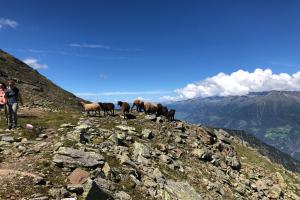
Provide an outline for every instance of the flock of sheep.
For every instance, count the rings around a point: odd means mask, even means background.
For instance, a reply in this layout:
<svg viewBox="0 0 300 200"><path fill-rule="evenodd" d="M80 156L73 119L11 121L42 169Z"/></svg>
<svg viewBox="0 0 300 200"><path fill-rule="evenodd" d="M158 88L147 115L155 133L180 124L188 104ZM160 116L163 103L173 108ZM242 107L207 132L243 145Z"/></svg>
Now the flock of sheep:
<svg viewBox="0 0 300 200"><path fill-rule="evenodd" d="M174 120L175 112L177 112L173 109L168 110L168 108L167 107L162 105L163 104L157 104L149 102L144 102L138 99L136 99L135 101L134 99L132 106L130 106L130 104L126 102L118 101L117 104L120 107L124 117L124 120L128 114L134 110L134 109L139 112L143 112L143 111L147 114L156 114L157 118L159 116L165 116L168 120L172 121ZM101 109L104 113L104 117L108 114L114 115L115 105L112 103L104 103L100 102L96 103L88 103L80 102L85 111L86 111L87 115L90 115L90 112L95 112L100 114Z"/></svg>

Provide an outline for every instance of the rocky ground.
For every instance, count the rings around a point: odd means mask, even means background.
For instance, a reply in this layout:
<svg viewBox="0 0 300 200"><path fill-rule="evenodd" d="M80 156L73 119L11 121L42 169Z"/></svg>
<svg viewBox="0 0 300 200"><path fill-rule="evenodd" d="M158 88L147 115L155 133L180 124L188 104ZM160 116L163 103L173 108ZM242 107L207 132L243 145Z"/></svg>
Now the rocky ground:
<svg viewBox="0 0 300 200"><path fill-rule="evenodd" d="M274 163L260 154L246 143L222 130L212 129L179 121L169 122L161 118L135 113L136 119L124 120L117 111L117 116L99 117L89 117L72 113L48 112L40 109L30 110L22 109L20 115L20 123L23 127L28 123L33 124L35 128L31 130L20 128L13 131L6 130L2 117L0 127L0 174L0 199L31 200L64 199L72 200L77 199L99 200L104 199L118 199L122 200L137 199L181 199L185 200L218 199L300 199L300 179L299 174L293 173Z"/></svg>

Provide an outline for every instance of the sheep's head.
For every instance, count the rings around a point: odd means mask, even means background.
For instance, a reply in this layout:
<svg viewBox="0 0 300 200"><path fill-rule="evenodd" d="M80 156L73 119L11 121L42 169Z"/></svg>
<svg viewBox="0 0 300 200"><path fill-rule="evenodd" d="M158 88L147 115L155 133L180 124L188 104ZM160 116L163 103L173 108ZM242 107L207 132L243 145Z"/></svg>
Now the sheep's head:
<svg viewBox="0 0 300 200"><path fill-rule="evenodd" d="M118 101L117 104L121 107L123 103L122 101Z"/></svg>
<svg viewBox="0 0 300 200"><path fill-rule="evenodd" d="M144 102L142 100L140 103L140 108L143 108L144 110Z"/></svg>

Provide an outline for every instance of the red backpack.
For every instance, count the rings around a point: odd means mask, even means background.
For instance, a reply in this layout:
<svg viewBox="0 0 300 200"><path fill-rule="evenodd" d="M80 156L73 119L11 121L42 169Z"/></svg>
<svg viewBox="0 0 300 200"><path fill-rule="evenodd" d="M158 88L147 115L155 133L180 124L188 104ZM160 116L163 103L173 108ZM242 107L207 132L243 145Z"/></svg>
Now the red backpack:
<svg viewBox="0 0 300 200"><path fill-rule="evenodd" d="M0 105L3 105L7 103L7 99L5 98L5 94L4 90L0 89Z"/></svg>

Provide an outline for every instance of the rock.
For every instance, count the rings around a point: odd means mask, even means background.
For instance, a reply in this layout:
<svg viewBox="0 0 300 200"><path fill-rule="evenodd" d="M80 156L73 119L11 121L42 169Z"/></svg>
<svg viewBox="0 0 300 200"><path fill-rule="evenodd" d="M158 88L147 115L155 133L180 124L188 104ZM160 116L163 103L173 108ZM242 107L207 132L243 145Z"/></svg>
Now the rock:
<svg viewBox="0 0 300 200"><path fill-rule="evenodd" d="M163 178L163 174L161 172L158 168L155 168L152 174L155 179L157 180Z"/></svg>
<svg viewBox="0 0 300 200"><path fill-rule="evenodd" d="M80 137L79 141L80 143L85 144L90 142L90 136L85 133L80 133L80 135L79 139Z"/></svg>
<svg viewBox="0 0 300 200"><path fill-rule="evenodd" d="M262 179L258 179L260 180L257 180L255 184L255 188L259 191L263 191L268 189L269 187L267 185L266 181Z"/></svg>
<svg viewBox="0 0 300 200"><path fill-rule="evenodd" d="M31 200L48 200L50 199L46 196L43 196L39 197L31 198Z"/></svg>
<svg viewBox="0 0 300 200"><path fill-rule="evenodd" d="M68 177L68 179L70 183L75 185L79 184L83 184L87 179L90 175L90 173L86 171L79 168L75 169Z"/></svg>
<svg viewBox="0 0 300 200"><path fill-rule="evenodd" d="M276 174L277 181L281 189L284 190L287 188L287 185L284 179L280 173L278 172L274 173Z"/></svg>
<svg viewBox="0 0 300 200"><path fill-rule="evenodd" d="M87 124L83 123L85 124L82 124L78 126L75 127L75 130L78 130L79 132L83 132L92 127L90 126L92 125L90 125L86 123Z"/></svg>
<svg viewBox="0 0 300 200"><path fill-rule="evenodd" d="M111 169L108 163L106 161L104 165L102 168L102 170L106 177L110 177L109 176L111 172Z"/></svg>
<svg viewBox="0 0 300 200"><path fill-rule="evenodd" d="M150 160L147 159L141 155L138 155L137 162L142 165L149 165L150 164Z"/></svg>
<svg viewBox="0 0 300 200"><path fill-rule="evenodd" d="M162 143L159 143L157 146L157 148L159 151L166 152L167 150L166 145Z"/></svg>
<svg viewBox="0 0 300 200"><path fill-rule="evenodd" d="M164 120L164 118L160 116L161 117L157 117L156 122L157 123L162 123Z"/></svg>
<svg viewBox="0 0 300 200"><path fill-rule="evenodd" d="M164 190L162 192L161 196L166 198L162 198L164 199L168 199L189 200L202 200L202 197L197 193L193 187L186 182L177 182L170 180L168 180Z"/></svg>
<svg viewBox="0 0 300 200"><path fill-rule="evenodd" d="M144 186L149 187L147 188L152 187L154 187L152 188L156 187L157 183L152 179L148 177L145 176L143 179L143 182Z"/></svg>
<svg viewBox="0 0 300 200"><path fill-rule="evenodd" d="M90 179L88 179L86 183L84 185L84 193L82 195L82 199L87 200L106 200L113 199L111 195L106 192L104 192L100 186L94 181Z"/></svg>
<svg viewBox="0 0 300 200"><path fill-rule="evenodd" d="M69 184L71 185L67 185L67 190L73 193L79 194L79 195L83 193L84 192L83 185L81 184Z"/></svg>
<svg viewBox="0 0 300 200"><path fill-rule="evenodd" d="M9 135L4 135L2 136L1 137L1 141L8 142L12 143L13 142L15 141L14 137Z"/></svg>
<svg viewBox="0 0 300 200"><path fill-rule="evenodd" d="M141 185L141 183L136 177L131 174L132 175L126 176L124 176L121 181L122 188L126 190L130 190L134 189L137 185Z"/></svg>
<svg viewBox="0 0 300 200"><path fill-rule="evenodd" d="M229 136L230 136L227 132L222 129L216 130L218 129L214 129L214 132L218 139L222 141L227 144L230 144L230 141Z"/></svg>
<svg viewBox="0 0 300 200"><path fill-rule="evenodd" d="M117 157L119 160L121 164L128 164L132 163L132 162L129 157L128 154L125 153L121 153L123 154L117 155Z"/></svg>
<svg viewBox="0 0 300 200"><path fill-rule="evenodd" d="M117 139L121 141L120 142L126 139L126 135L123 131L122 133L117 133Z"/></svg>
<svg viewBox="0 0 300 200"><path fill-rule="evenodd" d="M180 136L176 136L175 139L176 144L177 143L181 143L179 144L183 143L183 141L181 137Z"/></svg>
<svg viewBox="0 0 300 200"><path fill-rule="evenodd" d="M82 150L79 150L66 147L60 147L53 158L53 162L57 165L59 166L63 166L71 168L80 167L95 167L100 165L103 164L104 157L101 155L94 152L86 152Z"/></svg>
<svg viewBox="0 0 300 200"><path fill-rule="evenodd" d="M72 128L77 126L70 124L72 123L68 123L66 124L62 124L61 123L60 128Z"/></svg>
<svg viewBox="0 0 300 200"><path fill-rule="evenodd" d="M115 199L122 200L131 200L132 199L130 195L123 191L119 191L121 192L117 192L115 196L117 198Z"/></svg>
<svg viewBox="0 0 300 200"><path fill-rule="evenodd" d="M192 153L193 156L198 157L198 158L203 160L210 161L212 159L212 155L210 151L206 148L204 147L200 149L194 149Z"/></svg>
<svg viewBox="0 0 300 200"><path fill-rule="evenodd" d="M172 159L168 156L163 154L164 155L161 155L159 156L160 160L166 164L168 164L172 163Z"/></svg>
<svg viewBox="0 0 300 200"><path fill-rule="evenodd" d="M134 147L133 154L136 159L139 155L140 155L146 158L150 158L150 151L148 147L141 143L136 142L134 143Z"/></svg>
<svg viewBox="0 0 300 200"><path fill-rule="evenodd" d="M119 125L115 127L123 131L135 131L135 128L133 127L131 127L123 125Z"/></svg>
<svg viewBox="0 0 300 200"><path fill-rule="evenodd" d="M268 193L267 197L273 199L279 199L282 195L282 190L279 185L273 185L270 189L269 193Z"/></svg>
<svg viewBox="0 0 300 200"><path fill-rule="evenodd" d="M214 183L210 182L209 183L207 187L207 190L212 191L213 191L222 195L223 196L224 195L224 191L218 183Z"/></svg>
<svg viewBox="0 0 300 200"><path fill-rule="evenodd" d="M108 139L117 145L119 145L119 140L117 136L117 134L113 133L115 134L110 135L110 137Z"/></svg>
<svg viewBox="0 0 300 200"><path fill-rule="evenodd" d="M104 191L106 192L113 191L115 190L115 186L114 186L113 182L112 182L109 180L108 180L98 177L99 178L95 178L94 181L97 185L99 187Z"/></svg>
<svg viewBox="0 0 300 200"><path fill-rule="evenodd" d="M146 115L145 118L145 119L153 121L156 121L156 115L154 114L150 115Z"/></svg>
<svg viewBox="0 0 300 200"><path fill-rule="evenodd" d="M237 156L230 157L228 156L227 155L226 160L227 164L232 167L232 169L238 170L242 167L241 166L239 159L238 160Z"/></svg>
<svg viewBox="0 0 300 200"><path fill-rule="evenodd" d="M155 136L154 135L152 131L148 129L144 129L142 132L142 134L143 138L150 139L151 139Z"/></svg>

